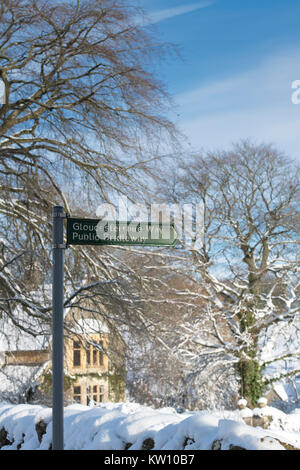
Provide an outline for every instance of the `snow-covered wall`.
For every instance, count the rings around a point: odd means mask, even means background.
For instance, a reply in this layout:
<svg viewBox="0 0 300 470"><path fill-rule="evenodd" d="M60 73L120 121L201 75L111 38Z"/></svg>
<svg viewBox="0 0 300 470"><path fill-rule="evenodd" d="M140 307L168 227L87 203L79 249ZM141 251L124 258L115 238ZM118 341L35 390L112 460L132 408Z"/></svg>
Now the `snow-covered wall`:
<svg viewBox="0 0 300 470"><path fill-rule="evenodd" d="M283 450L289 448L300 448L300 410L288 416L274 408L274 418L272 428L265 430L248 426L243 421L239 411L205 412L194 412L178 413L172 408L153 409L133 403L108 403L92 407L73 405L65 408L64 427L65 449L74 450L196 450L226 450L242 448L248 450ZM0 447L4 450L14 449L29 450L47 450L51 448L52 432L51 409L32 405L15 405L0 403Z"/></svg>

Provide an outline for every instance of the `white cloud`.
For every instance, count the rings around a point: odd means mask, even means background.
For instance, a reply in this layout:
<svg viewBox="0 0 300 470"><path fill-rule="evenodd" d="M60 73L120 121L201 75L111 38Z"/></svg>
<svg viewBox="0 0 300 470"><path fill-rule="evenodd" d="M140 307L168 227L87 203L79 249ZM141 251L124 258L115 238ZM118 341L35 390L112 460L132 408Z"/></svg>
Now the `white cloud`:
<svg viewBox="0 0 300 470"><path fill-rule="evenodd" d="M173 17L192 12L209 6L215 3L217 0L209 0L186 5L179 6L171 8L155 11L149 14L147 19L145 20L144 25L157 23Z"/></svg>
<svg viewBox="0 0 300 470"><path fill-rule="evenodd" d="M191 91L177 96L178 110L181 116L180 126L188 136L193 147L197 148L202 147L211 149L225 147L242 138L251 138L256 141L272 142L280 149L299 159L300 159L300 105L292 104L292 82L300 78L299 51L285 51L272 56L254 69L223 80L205 84Z"/></svg>

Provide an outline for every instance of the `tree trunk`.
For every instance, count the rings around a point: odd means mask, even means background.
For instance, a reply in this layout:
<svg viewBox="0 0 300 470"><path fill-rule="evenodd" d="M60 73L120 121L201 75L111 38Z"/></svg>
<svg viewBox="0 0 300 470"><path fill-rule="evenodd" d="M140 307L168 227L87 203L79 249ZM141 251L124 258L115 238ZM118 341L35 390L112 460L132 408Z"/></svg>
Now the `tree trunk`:
<svg viewBox="0 0 300 470"><path fill-rule="evenodd" d="M256 351L247 351L247 356L253 354L253 359L241 359L238 365L238 371L240 375L241 380L241 384L240 391L242 396L247 399L248 403L252 406L256 406L258 400L262 395L264 391L264 386L262 380L262 371L260 366L258 362L255 357L256 355Z"/></svg>
<svg viewBox="0 0 300 470"><path fill-rule="evenodd" d="M257 360L257 336L253 330L255 326L256 319L254 314L255 310L255 298L248 302L246 302L245 310L242 310L240 316L242 332L248 333L252 338L251 345L243 351L243 353L238 364L238 370L241 381L240 391L242 396L247 399L248 403L253 406L256 406L257 400L262 396L264 389L262 373L262 369Z"/></svg>

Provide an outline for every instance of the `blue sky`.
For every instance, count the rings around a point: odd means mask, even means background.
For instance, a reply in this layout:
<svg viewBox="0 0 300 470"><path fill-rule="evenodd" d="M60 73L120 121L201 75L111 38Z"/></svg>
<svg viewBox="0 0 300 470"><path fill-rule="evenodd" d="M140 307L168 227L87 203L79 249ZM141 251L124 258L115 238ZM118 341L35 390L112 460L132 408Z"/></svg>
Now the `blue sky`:
<svg viewBox="0 0 300 470"><path fill-rule="evenodd" d="M172 0L139 0L149 15L149 27L155 28L160 39L177 44L183 59L170 59L161 66L160 74L176 104L176 111L173 116L179 126L187 136L192 148L211 150L218 148L227 148L234 142L242 138L250 138L257 142L272 142L282 151L300 160L300 105L292 104L292 82L300 79L300 0L212 0L194 1Z"/></svg>

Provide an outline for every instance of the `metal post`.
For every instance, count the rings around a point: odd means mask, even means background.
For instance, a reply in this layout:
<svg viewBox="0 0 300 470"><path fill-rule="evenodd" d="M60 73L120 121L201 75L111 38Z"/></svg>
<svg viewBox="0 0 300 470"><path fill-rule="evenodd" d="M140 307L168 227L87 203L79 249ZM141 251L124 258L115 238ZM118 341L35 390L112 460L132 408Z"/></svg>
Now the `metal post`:
<svg viewBox="0 0 300 470"><path fill-rule="evenodd" d="M52 362L53 380L52 391L53 395L52 402L52 450L63 450L64 446L63 437L63 423L64 401L63 384L64 380L64 356L63 333L64 314L63 310L64 296L64 220L65 216L63 206L53 206L53 273L52 296L53 313L52 332Z"/></svg>

